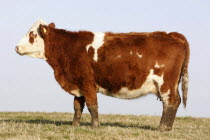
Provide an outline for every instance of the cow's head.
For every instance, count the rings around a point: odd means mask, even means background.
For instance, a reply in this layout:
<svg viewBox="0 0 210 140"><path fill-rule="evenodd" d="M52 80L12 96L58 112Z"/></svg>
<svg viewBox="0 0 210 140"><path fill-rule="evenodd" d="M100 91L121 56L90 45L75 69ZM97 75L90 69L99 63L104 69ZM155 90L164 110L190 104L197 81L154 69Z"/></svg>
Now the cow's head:
<svg viewBox="0 0 210 140"><path fill-rule="evenodd" d="M37 20L30 29L28 33L22 38L16 47L16 52L21 55L27 55L35 58L39 58L46 59L45 56L45 48L44 41L42 37L43 37L43 33L46 33L46 29L43 27L47 27L45 22L41 20Z"/></svg>

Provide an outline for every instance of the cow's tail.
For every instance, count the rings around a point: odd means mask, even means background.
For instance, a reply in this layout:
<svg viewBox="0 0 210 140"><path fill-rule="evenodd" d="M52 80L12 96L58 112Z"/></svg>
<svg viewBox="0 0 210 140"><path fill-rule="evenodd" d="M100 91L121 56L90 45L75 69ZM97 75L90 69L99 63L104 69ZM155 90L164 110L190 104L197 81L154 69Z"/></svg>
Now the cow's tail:
<svg viewBox="0 0 210 140"><path fill-rule="evenodd" d="M190 50L188 41L186 39L182 34L176 33L170 33L172 37L178 39L184 43L185 44L184 48L185 46L185 57L184 62L182 68L181 75L180 79L181 77L182 85L182 94L183 94L182 96L184 107L186 107L187 100L188 86L189 79L188 70L188 66L190 54Z"/></svg>
<svg viewBox="0 0 210 140"><path fill-rule="evenodd" d="M182 85L183 101L184 107L186 107L187 100L188 86L189 79L188 70L188 65L189 61L190 53L189 45L186 39L185 40L185 44L186 52L185 59L183 64L182 73Z"/></svg>
<svg viewBox="0 0 210 140"><path fill-rule="evenodd" d="M185 57L184 63L182 67L183 67L182 70L182 92L183 96L182 94L183 98L182 96L184 107L186 107L187 101L188 84L189 80L188 69L188 65L190 57L190 51L189 44L185 38L185 54L186 52Z"/></svg>

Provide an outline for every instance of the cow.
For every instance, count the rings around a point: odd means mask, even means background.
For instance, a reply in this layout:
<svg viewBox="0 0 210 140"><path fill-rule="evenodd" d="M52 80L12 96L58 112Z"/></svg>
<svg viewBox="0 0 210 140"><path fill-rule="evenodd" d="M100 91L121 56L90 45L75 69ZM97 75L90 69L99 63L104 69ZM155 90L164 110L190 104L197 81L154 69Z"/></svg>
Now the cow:
<svg viewBox="0 0 210 140"><path fill-rule="evenodd" d="M163 111L158 131L167 131L171 130L175 119L176 113L181 101L178 88L180 82L182 82L183 102L185 108L186 106L188 87L188 67L190 51L188 42L182 34L175 32L168 33L159 31L153 32L144 32L140 33L136 32L124 33L100 32L80 31L69 31L56 28L54 23L49 24L39 19L30 29L28 33L22 38L16 47L16 52L21 55L25 55L46 60L54 71L54 75L56 80L65 91L74 96L74 116L72 124L74 126L79 126L82 112L86 102L86 104L91 116L91 126L96 129L99 125L98 112L97 93L101 93L108 96L125 99L132 99L141 97L150 93L154 94L163 102Z"/></svg>

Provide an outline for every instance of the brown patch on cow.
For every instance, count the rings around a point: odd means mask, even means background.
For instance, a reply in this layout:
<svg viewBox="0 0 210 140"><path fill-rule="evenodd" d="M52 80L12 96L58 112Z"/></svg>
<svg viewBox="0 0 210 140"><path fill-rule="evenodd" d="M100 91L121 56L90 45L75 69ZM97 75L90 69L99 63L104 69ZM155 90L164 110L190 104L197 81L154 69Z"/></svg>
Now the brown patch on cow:
<svg viewBox="0 0 210 140"><path fill-rule="evenodd" d="M154 68L154 74L160 77L161 76L164 74L164 68Z"/></svg>
<svg viewBox="0 0 210 140"><path fill-rule="evenodd" d="M37 34L34 34L32 30L29 34L29 41L32 45L34 42L34 40L37 36Z"/></svg>
<svg viewBox="0 0 210 140"><path fill-rule="evenodd" d="M92 92L96 92L96 86L92 67L90 63L91 59L88 55L85 47L93 41L93 33L85 31L75 32L66 31L61 29L58 29L46 26L41 27L47 29L48 34L43 36L43 37L45 44L45 55L47 59L47 61L53 69L55 74L55 77L57 81L65 91L69 92L71 95L71 90L77 89L81 89L83 94L89 94L89 98L91 99L96 97L93 97ZM88 102L87 102L87 104L93 104ZM96 103L95 101L94 104Z"/></svg>
<svg viewBox="0 0 210 140"><path fill-rule="evenodd" d="M73 90L77 90L78 88L78 86L77 85L73 83L68 81L70 79L67 79L65 75L62 67L58 65L59 66L56 66L57 69L55 70L54 68L54 75L56 80L60 85L62 88L63 89L67 92L72 95L74 95L74 94L70 92Z"/></svg>
<svg viewBox="0 0 210 140"><path fill-rule="evenodd" d="M95 52L94 53L94 49L91 45L88 50L88 56L92 59L93 59Z"/></svg>
<svg viewBox="0 0 210 140"><path fill-rule="evenodd" d="M55 28L55 24L54 23L50 23L48 26L52 28Z"/></svg>
<svg viewBox="0 0 210 140"><path fill-rule="evenodd" d="M147 75L148 77L149 72L148 68L144 66L142 66L143 63L147 63L142 58L138 58L137 53L139 54L143 54L143 56L145 56L147 52L143 49L145 45L146 47L147 42L148 34L142 33L122 33L118 34L110 33L106 33L103 46L102 47L98 49L98 60L95 67L96 67L95 73L96 77L96 81L98 85L104 88L109 90L110 92L115 93L118 91L123 87L127 87L130 89L136 89L140 87L146 79ZM115 58L120 55L117 59ZM132 56L131 54L130 52L132 52Z"/></svg>

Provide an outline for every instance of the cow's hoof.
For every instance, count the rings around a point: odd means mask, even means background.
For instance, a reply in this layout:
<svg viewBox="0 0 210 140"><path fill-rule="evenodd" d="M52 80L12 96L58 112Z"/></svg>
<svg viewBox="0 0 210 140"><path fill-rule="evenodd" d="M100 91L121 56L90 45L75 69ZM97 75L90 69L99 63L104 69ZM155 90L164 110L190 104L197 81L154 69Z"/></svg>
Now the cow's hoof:
<svg viewBox="0 0 210 140"><path fill-rule="evenodd" d="M166 126L159 126L158 131L162 132L167 131L173 130L172 129L172 127Z"/></svg>
<svg viewBox="0 0 210 140"><path fill-rule="evenodd" d="M99 126L99 122L93 122L91 127L94 129L98 128Z"/></svg>
<svg viewBox="0 0 210 140"><path fill-rule="evenodd" d="M92 125L91 128L94 129L100 128L99 127L99 125L95 126L97 125Z"/></svg>
<svg viewBox="0 0 210 140"><path fill-rule="evenodd" d="M73 121L72 126L76 127L80 126L80 122L74 122Z"/></svg>

